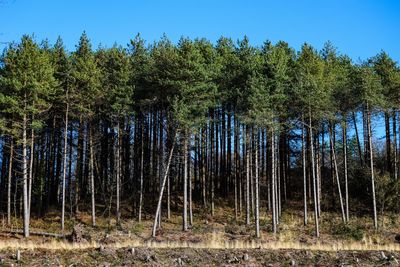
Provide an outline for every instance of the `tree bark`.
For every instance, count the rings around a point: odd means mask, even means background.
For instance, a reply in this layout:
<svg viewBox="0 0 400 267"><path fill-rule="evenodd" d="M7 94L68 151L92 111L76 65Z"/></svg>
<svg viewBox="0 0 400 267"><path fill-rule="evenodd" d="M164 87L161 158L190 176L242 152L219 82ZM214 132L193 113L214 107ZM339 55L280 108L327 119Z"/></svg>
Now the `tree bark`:
<svg viewBox="0 0 400 267"><path fill-rule="evenodd" d="M361 143L360 142L358 130L356 118L354 110L352 113L353 122L355 130L355 134L357 143L358 153L361 165L363 165L363 159L361 147Z"/></svg>
<svg viewBox="0 0 400 267"><path fill-rule="evenodd" d="M90 145L90 174L91 194L91 208L92 222L92 226L95 227L96 225L96 217L95 198L95 190L94 171L94 158L93 139L93 134L92 125L90 125L89 142L90 142L89 147Z"/></svg>
<svg viewBox="0 0 400 267"><path fill-rule="evenodd" d="M310 135L311 165L312 173L313 187L314 207L315 230L316 237L319 237L319 221L318 216L317 197L317 186L316 181L315 166L314 151L313 136L312 119L311 114L311 110L310 108L309 115L309 129Z"/></svg>
<svg viewBox="0 0 400 267"><path fill-rule="evenodd" d="M385 117L385 122L386 146L386 170L391 173L392 172L391 161L391 148L390 129L390 119L388 111L387 113L386 111L384 115Z"/></svg>
<svg viewBox="0 0 400 267"><path fill-rule="evenodd" d="M272 172L271 179L272 202L272 219L273 233L276 234L277 232L277 223L276 216L277 218L276 201L276 189L275 191L276 185L276 177L275 158L275 134L273 128L271 130L271 168Z"/></svg>
<svg viewBox="0 0 400 267"><path fill-rule="evenodd" d="M31 136L30 155L30 160L29 173L28 196L28 211L30 215L31 207L31 200L32 192L33 174L33 168L34 150L34 140L35 138L34 129L31 129ZM32 121L34 118L34 116L32 116Z"/></svg>
<svg viewBox="0 0 400 267"><path fill-rule="evenodd" d="M260 231L259 212L259 180L258 161L258 138L259 138L258 134L259 134L257 129L257 136L255 140L255 186L255 215L256 233L256 237L259 238L260 238Z"/></svg>
<svg viewBox="0 0 400 267"><path fill-rule="evenodd" d="M30 218L29 217L28 196L28 184L27 163L27 139L26 135L27 129L27 115L25 114L23 115L22 132L22 156L23 184L23 224L24 236L25 238L29 237L29 222Z"/></svg>
<svg viewBox="0 0 400 267"><path fill-rule="evenodd" d="M371 120L371 113L367 102L367 121L368 133L369 153L370 161L371 181L372 194L373 206L373 214L374 226L376 230L378 227L377 209L376 204L375 183L374 171L373 150L372 141Z"/></svg>
<svg viewBox="0 0 400 267"><path fill-rule="evenodd" d="M142 219L142 215L143 197L143 193L144 173L144 126L143 121L142 119L141 132L141 146L140 165L140 176L139 195L139 203L138 218L138 222L140 223Z"/></svg>
<svg viewBox="0 0 400 267"><path fill-rule="evenodd" d="M329 132L330 138L330 140L332 148L332 153L334 164L334 169L336 180L339 195L340 207L341 205L342 219L343 223L346 223L346 216L343 204L343 200L342 195L340 182L337 164L335 149L335 147L333 143L332 134L332 130L331 128Z"/></svg>
<svg viewBox="0 0 400 267"><path fill-rule="evenodd" d="M348 182L348 168L347 163L348 165L347 158L347 126L346 117L344 118L343 127L343 153L344 169L345 189L345 196L346 216L346 220L348 223L349 219L349 201Z"/></svg>
<svg viewBox="0 0 400 267"><path fill-rule="evenodd" d="M120 174L121 172L120 145L121 134L120 129L120 123L118 118L117 129L117 138L116 157L116 165L115 163L116 169L116 221L118 225L120 222L120 215L121 217L120 210Z"/></svg>
<svg viewBox="0 0 400 267"><path fill-rule="evenodd" d="M247 125L246 128L246 141L245 139L246 147L246 225L250 225L250 142L249 129Z"/></svg>
<svg viewBox="0 0 400 267"><path fill-rule="evenodd" d="M65 194L66 180L67 160L67 151L68 123L69 103L68 102L66 106L65 119L64 138L63 162L63 168L62 187L62 203L61 222L61 230L62 234L64 234L65 220Z"/></svg>
<svg viewBox="0 0 400 267"><path fill-rule="evenodd" d="M184 134L183 139L184 144L183 145L183 157L184 165L183 184L183 223L182 227L183 231L187 231L188 227L187 218L187 190L188 170L188 156L187 158L188 152L188 134L185 130Z"/></svg>
<svg viewBox="0 0 400 267"><path fill-rule="evenodd" d="M306 151L305 136L304 117L302 114L302 157L303 177L303 195L304 215L304 225L307 225L308 218L307 209L307 185L306 166Z"/></svg>
<svg viewBox="0 0 400 267"><path fill-rule="evenodd" d="M164 174L164 176L161 189L159 196L156 212L153 226L152 231L152 237L154 237L156 236L157 220L159 212L161 208L162 198L165 186L166 181L168 176L170 166L172 158L175 145L175 136L174 136L172 145L169 156L166 168Z"/></svg>
<svg viewBox="0 0 400 267"><path fill-rule="evenodd" d="M10 150L9 161L8 172L7 191L7 224L10 225L11 225L11 191L12 183L13 163L14 145L14 141L12 135L10 138Z"/></svg>
<svg viewBox="0 0 400 267"><path fill-rule="evenodd" d="M392 125L393 129L393 157L394 155L393 164L393 168L394 178L396 182L398 178L398 173L397 150L397 127L396 123L397 117L396 111L393 111Z"/></svg>

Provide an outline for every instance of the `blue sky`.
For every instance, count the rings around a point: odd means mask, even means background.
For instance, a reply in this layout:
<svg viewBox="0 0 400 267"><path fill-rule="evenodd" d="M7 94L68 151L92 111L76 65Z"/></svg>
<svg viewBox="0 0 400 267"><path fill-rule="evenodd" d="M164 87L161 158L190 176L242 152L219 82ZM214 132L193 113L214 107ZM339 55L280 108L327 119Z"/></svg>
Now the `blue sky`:
<svg viewBox="0 0 400 267"><path fill-rule="evenodd" d="M252 44L259 45L268 39L274 42L281 40L287 41L292 47L299 49L303 43L307 42L320 49L327 40L332 41L339 50L355 60L369 58L384 48L396 61L400 61L400 1L340 0L331 1L303 0L260 1L214 0L131 1L51 0L0 0L0 42L18 41L23 34L35 34L37 41L47 37L53 43L60 34L69 50L73 50L81 34L85 29L96 48L100 43L109 47L115 42L124 46L139 32L149 42L159 39L165 32L175 43L181 36L202 37L215 41L222 35L236 39L248 35ZM0 44L0 49L4 48L4 44Z"/></svg>

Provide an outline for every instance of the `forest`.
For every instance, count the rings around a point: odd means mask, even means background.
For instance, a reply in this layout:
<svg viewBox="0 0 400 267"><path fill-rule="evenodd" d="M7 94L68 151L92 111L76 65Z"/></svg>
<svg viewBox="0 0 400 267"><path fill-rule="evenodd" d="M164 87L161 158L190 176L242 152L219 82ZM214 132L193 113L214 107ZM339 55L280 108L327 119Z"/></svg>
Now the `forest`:
<svg viewBox="0 0 400 267"><path fill-rule="evenodd" d="M165 36L150 44L138 35L125 46L117 45L93 49L88 36L84 31L74 51L67 51L60 37L53 45L47 40L38 42L34 36L24 35L19 42L9 44L0 57L0 211L7 226L20 219L24 237L29 237L31 219L45 218L50 211L58 213L60 233L66 232L66 222L82 212L90 214L90 223L94 228L101 217L114 218L117 225L128 219L153 221L152 235L157 236L165 220L178 213L182 231L191 231L200 212L212 219L218 207L231 208L234 220L226 220L227 224L248 225L254 239L260 237L263 230L271 235L284 230L281 226L281 217L285 209L298 208L304 225L311 225L316 238L320 237L321 217L324 212L335 212L345 226L353 216L368 215L375 230L383 227L380 218L386 212L398 213L400 209L399 148L400 67L384 50L368 59L355 62L328 41L320 51L306 43L297 51L284 41L273 43L266 40L262 46L252 46L247 36L237 41L223 37L214 43L205 39L191 39L183 37L175 44Z"/></svg>

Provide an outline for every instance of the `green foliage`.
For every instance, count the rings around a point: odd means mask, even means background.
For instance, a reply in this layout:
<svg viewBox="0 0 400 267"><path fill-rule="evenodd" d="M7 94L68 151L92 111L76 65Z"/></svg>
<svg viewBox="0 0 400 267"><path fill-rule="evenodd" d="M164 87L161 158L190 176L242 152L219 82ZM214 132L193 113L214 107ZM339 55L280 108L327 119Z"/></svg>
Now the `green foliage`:
<svg viewBox="0 0 400 267"><path fill-rule="evenodd" d="M332 234L338 236L343 237L341 238L352 239L358 241L362 240L364 235L364 230L360 225L344 224L334 225Z"/></svg>
<svg viewBox="0 0 400 267"><path fill-rule="evenodd" d="M202 40L198 40L193 42L188 39L182 38L178 45L178 69L175 70L175 80L171 82L178 90L177 94L171 96L172 111L175 119L179 122L181 129L194 129L198 126L202 125L205 121L207 111L214 103L214 98L217 88L214 82L215 75L213 63L214 51L211 44Z"/></svg>
<svg viewBox="0 0 400 267"><path fill-rule="evenodd" d="M101 96L99 91L100 87L100 72L93 51L92 51L90 42L85 32L81 36L76 51L73 53L71 58L72 62L72 69L71 74L74 80L73 86L78 96L76 107L78 111L86 116L93 116L95 109L95 104L99 102Z"/></svg>
<svg viewBox="0 0 400 267"><path fill-rule="evenodd" d="M379 173L376 177L376 192L377 204L379 209L383 213L385 209L392 210L398 207L398 193L400 189L400 181L392 179L389 173Z"/></svg>
<svg viewBox="0 0 400 267"><path fill-rule="evenodd" d="M99 96L99 98L104 98L103 112L110 116L110 117L119 118L124 115L129 115L133 110L133 87L130 83L130 75L131 73L128 54L126 50L120 47L114 46L111 49L98 51L97 56L101 70L101 85L102 91Z"/></svg>
<svg viewBox="0 0 400 267"><path fill-rule="evenodd" d="M3 131L8 134L12 134L18 137L18 131L21 127L20 123L23 117L29 118L33 116L38 115L50 107L55 95L56 81L54 78L54 69L50 59L49 53L45 49L41 49L32 37L24 35L19 44L11 44L5 51L2 57L2 62L3 68L1 77L0 100L0 104L3 115L7 123L3 119Z"/></svg>
<svg viewBox="0 0 400 267"><path fill-rule="evenodd" d="M296 100L294 101L300 112L307 112L312 111L313 117L318 118L322 117L328 109L329 99L330 93L324 89L323 79L324 69L324 63L322 59L315 49L308 44L304 44L296 62L296 85L294 89L294 95Z"/></svg>

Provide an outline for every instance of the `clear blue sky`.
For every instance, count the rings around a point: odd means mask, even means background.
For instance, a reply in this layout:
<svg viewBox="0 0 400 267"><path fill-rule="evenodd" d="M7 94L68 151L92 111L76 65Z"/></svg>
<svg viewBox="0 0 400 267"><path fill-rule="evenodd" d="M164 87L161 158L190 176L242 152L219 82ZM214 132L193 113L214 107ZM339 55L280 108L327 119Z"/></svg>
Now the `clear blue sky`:
<svg viewBox="0 0 400 267"><path fill-rule="evenodd" d="M274 42L280 40L287 41L292 47L299 49L302 43L307 42L320 49L327 40L331 40L340 51L347 54L356 61L360 58L365 59L376 54L382 49L388 52L396 61L400 61L400 1L378 0L333 0L329 1L307 0L256 1L234 0L193 0L135 1L49 0L0 0L0 42L18 41L23 34L34 34L38 40L47 38L53 43L60 34L69 50L73 50L83 30L87 32L95 48L100 43L109 47L115 42L125 46L139 31L147 41L151 42L160 38L164 32L175 42L182 36L197 37L205 37L215 42L221 35L236 39L248 35L252 44L259 45L268 39ZM5 48L3 43L0 48Z"/></svg>

